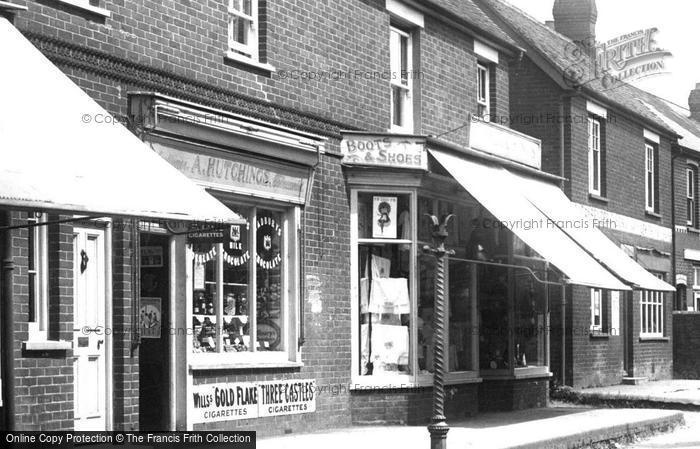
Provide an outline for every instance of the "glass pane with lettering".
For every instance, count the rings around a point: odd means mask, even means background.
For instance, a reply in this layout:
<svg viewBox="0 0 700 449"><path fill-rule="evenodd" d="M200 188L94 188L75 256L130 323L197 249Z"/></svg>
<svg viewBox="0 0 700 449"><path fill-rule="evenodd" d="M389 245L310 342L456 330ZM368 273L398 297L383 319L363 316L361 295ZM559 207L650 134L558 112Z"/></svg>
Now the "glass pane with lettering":
<svg viewBox="0 0 700 449"><path fill-rule="evenodd" d="M258 208L256 220L255 260L256 266L256 351L284 351L283 330L284 317L283 298L283 234L284 215L280 212Z"/></svg>

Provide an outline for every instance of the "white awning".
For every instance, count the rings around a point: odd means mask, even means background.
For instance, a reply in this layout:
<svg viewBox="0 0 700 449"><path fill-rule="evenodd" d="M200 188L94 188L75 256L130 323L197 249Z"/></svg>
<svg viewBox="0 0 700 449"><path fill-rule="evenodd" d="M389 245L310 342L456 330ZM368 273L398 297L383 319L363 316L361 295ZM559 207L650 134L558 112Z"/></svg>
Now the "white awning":
<svg viewBox="0 0 700 449"><path fill-rule="evenodd" d="M469 193L524 242L555 266L569 278L569 283L613 290L631 290L601 265L560 229L555 226L548 226L548 218L522 195L522 189L516 177L502 167L485 165L431 149L431 153Z"/></svg>
<svg viewBox="0 0 700 449"><path fill-rule="evenodd" d="M637 289L674 292L674 287L653 275L632 259L597 227L595 221L573 205L567 197L557 186L521 175L513 174L520 186L520 190L529 200L535 206L551 220L559 225L561 229L604 266L611 271Z"/></svg>
<svg viewBox="0 0 700 449"><path fill-rule="evenodd" d="M92 215L131 216L175 220L233 223L242 219L156 154L94 101L46 58L6 19L0 17L0 59L4 61L0 74L0 206L77 213Z"/></svg>

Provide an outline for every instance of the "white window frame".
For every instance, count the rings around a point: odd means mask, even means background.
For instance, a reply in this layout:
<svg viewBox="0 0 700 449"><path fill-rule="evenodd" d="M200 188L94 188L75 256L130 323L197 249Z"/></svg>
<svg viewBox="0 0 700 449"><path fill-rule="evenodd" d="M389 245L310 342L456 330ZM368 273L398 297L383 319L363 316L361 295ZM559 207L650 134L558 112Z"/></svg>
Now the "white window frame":
<svg viewBox="0 0 700 449"><path fill-rule="evenodd" d="M28 295L34 297L29 299L29 303L33 310L34 319L28 322L28 341L46 341L48 324L48 299L49 295L48 278L48 230L46 225L36 225L47 221L47 214L37 213L30 213L27 221L35 226L28 228L28 246L30 254L28 254L28 282L29 286Z"/></svg>
<svg viewBox="0 0 700 449"><path fill-rule="evenodd" d="M590 327L591 331L595 331L600 332L603 328L603 316L604 312L603 307L603 289L590 288L591 296L591 301L590 305L591 311L591 318ZM595 324L596 317L597 316L599 320L599 324ZM597 306L598 314L596 315L596 302L598 303Z"/></svg>
<svg viewBox="0 0 700 449"><path fill-rule="evenodd" d="M237 3L244 4L246 0L229 0L228 11L228 49L229 55L235 55L238 57L246 57L258 62L259 56L259 21L258 0L249 0L251 4L251 14L248 15L233 6ZM234 23L236 19L241 19L245 20L249 23L247 33L247 44L239 43L233 35Z"/></svg>
<svg viewBox="0 0 700 449"><path fill-rule="evenodd" d="M250 329L252 351L243 352L225 352L197 353L192 351L194 335L188 334L186 342L190 368L197 370L241 368L302 366L301 355L298 347L299 319L299 240L300 208L296 206L289 206L261 204L259 208L282 212L282 240L281 244L282 260L282 282L281 289L284 294L281 306L284 321L281 338L285 349L278 351L256 351L254 347L257 340L254 327ZM222 256L223 244L215 244L216 250L215 263L216 283L222 282L224 260ZM257 215L252 213L248 218L250 222L249 235L249 248L256 242ZM192 324L193 306L192 284L187 285L187 322ZM218 287L215 308L218 323L222 322L223 289ZM194 254L187 244L187 278L192 279L191 267L194 260ZM252 313L256 313L256 304L254 295L249 295L249 308ZM223 337L217 333L217 348L221 348ZM256 262L251 251L251 263L254 267ZM253 284L250 288L255 291L257 287ZM251 272L251 279L255 279Z"/></svg>
<svg viewBox="0 0 700 449"><path fill-rule="evenodd" d="M696 205L697 187L696 170L696 166L688 165L686 173L686 201L687 221L687 225L691 227L696 227L696 215L697 217Z"/></svg>
<svg viewBox="0 0 700 449"><path fill-rule="evenodd" d="M645 186L645 207L646 211L654 213L656 212L656 206L655 208L657 191L656 187L655 158L656 147L652 144L646 141L645 146L645 174L644 178Z"/></svg>
<svg viewBox="0 0 700 449"><path fill-rule="evenodd" d="M700 291L700 266L693 266L694 280L693 289L699 289Z"/></svg>
<svg viewBox="0 0 700 449"><path fill-rule="evenodd" d="M490 83L490 68L487 64L481 63L477 63L477 84L476 95L478 108L483 108L483 110L477 110L477 116L487 121L490 121L490 92L491 88ZM484 88L482 93L482 83Z"/></svg>
<svg viewBox="0 0 700 449"><path fill-rule="evenodd" d="M600 118L588 116L588 161L589 193L602 197L602 167L601 163L602 145L602 127ZM597 186L596 183L596 174L597 176ZM597 174L596 172L597 165Z"/></svg>
<svg viewBox="0 0 700 449"><path fill-rule="evenodd" d="M390 75L391 96L390 117L391 115L390 131L400 133L413 133L414 129L413 106L413 45L411 33L391 25L390 34L390 61L391 77ZM401 106L400 106L403 122L399 124L395 124L394 101L394 94L395 90L400 91L402 95ZM406 38L406 47L405 76L404 78L403 68L401 38Z"/></svg>
<svg viewBox="0 0 700 449"><path fill-rule="evenodd" d="M696 311L700 311L700 290L693 290L694 307L693 310Z"/></svg>
<svg viewBox="0 0 700 449"><path fill-rule="evenodd" d="M641 325L640 332L641 337L664 337L664 292L657 291L641 290L640 309L640 321ZM651 323L650 328L647 324L647 317L651 315Z"/></svg>

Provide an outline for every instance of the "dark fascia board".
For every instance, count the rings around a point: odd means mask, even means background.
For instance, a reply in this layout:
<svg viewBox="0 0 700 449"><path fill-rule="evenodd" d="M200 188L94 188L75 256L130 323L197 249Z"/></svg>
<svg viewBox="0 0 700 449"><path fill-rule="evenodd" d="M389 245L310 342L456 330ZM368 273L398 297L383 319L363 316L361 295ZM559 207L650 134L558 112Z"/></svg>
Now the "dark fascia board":
<svg viewBox="0 0 700 449"><path fill-rule="evenodd" d="M498 37L476 27L465 19L450 12L428 0L404 0L405 3L420 11L424 14L430 16L464 32L470 36L476 38L506 54L511 57L526 51L524 48L502 40Z"/></svg>

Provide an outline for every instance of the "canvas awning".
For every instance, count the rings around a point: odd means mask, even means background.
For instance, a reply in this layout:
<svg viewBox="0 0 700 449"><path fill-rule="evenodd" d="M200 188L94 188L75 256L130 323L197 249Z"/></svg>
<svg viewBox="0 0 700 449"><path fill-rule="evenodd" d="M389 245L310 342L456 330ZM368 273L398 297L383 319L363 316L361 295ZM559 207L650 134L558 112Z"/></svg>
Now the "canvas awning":
<svg viewBox="0 0 700 449"><path fill-rule="evenodd" d="M4 61L0 76L0 206L49 211L63 211L88 215L131 216L155 219L232 223L243 220L151 150L75 84L37 49L6 19L0 17L0 58Z"/></svg>
<svg viewBox="0 0 700 449"><path fill-rule="evenodd" d="M562 231L574 240L604 266L636 289L671 292L675 291L674 287L649 272L630 257L595 226L595 222L580 209L574 206L566 196L557 186L518 174L512 174L516 179L524 196L536 207L552 221L558 223ZM664 265L664 272L670 268L670 263L667 259Z"/></svg>
<svg viewBox="0 0 700 449"><path fill-rule="evenodd" d="M517 236L567 276L569 283L591 287L615 290L630 290L630 288L619 280L583 249L571 238L556 226L548 226L548 218L522 194L522 189L516 177L501 166L483 164L436 150L429 150L438 162L478 201Z"/></svg>

